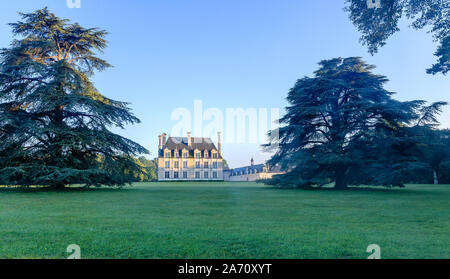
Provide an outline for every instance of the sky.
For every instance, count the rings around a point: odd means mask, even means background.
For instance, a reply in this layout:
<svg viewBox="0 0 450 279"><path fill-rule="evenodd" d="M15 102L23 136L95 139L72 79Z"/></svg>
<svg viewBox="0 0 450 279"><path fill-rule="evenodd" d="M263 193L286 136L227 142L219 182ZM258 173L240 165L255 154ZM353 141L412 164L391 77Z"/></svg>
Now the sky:
<svg viewBox="0 0 450 279"><path fill-rule="evenodd" d="M201 101L204 111L214 108L226 117L227 109L250 108L270 110L276 108L282 113L287 104L285 99L288 91L299 78L312 75L319 61L336 57L361 56L367 63L376 65L375 73L387 76L390 80L386 85L387 90L396 92L395 98L403 101L419 99L430 101L450 101L449 95L450 83L447 76L426 74L425 70L434 63L437 44L425 30L418 31L409 28L409 22L402 21L400 27L401 31L392 36L378 54L371 56L359 42L360 35L343 10L345 0L130 0L81 0L81 8L69 8L64 0L16 0L4 2L0 11L0 48L8 47L12 40L11 30L7 23L17 22L20 18L17 12L31 12L46 6L59 17L67 18L86 27L97 27L107 30L109 45L101 56L115 67L96 74L93 79L100 92L109 98L129 102L132 110L142 123L114 131L141 144L151 152L150 158L156 156L158 145L158 135L165 132L169 135L178 122L171 114L181 108L194 114L194 101ZM252 156L257 163L263 163L271 155L262 151L260 145L265 140L261 139L257 142L246 141L241 143L224 140L223 155L232 168L248 165ZM450 107L447 107L439 119L445 128L450 128ZM255 125L262 131L265 127L259 122L248 124L249 129Z"/></svg>

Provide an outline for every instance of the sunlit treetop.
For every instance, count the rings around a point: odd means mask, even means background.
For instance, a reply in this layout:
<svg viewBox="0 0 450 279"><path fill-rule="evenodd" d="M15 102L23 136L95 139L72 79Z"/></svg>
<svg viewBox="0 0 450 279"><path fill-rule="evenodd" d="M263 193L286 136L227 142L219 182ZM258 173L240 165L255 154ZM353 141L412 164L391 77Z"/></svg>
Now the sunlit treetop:
<svg viewBox="0 0 450 279"><path fill-rule="evenodd" d="M345 9L349 14L350 19L362 34L360 40L363 44L368 46L368 49L371 54L377 53L378 49L386 44L387 39L400 30L398 26L400 18L405 17L411 21L411 27L415 29L425 29L432 34L435 41L439 42L440 46L435 54L438 58L438 62L426 71L430 74L442 73L445 74L450 70L450 1L446 0L379 0L380 7L376 8L369 8L366 0L347 0L347 5Z"/></svg>

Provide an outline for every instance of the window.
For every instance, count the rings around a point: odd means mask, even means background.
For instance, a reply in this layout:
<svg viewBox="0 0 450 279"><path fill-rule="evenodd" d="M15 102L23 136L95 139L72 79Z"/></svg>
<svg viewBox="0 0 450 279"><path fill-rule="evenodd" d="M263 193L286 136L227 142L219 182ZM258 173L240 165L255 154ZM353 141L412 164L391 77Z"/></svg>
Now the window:
<svg viewBox="0 0 450 279"><path fill-rule="evenodd" d="M200 178L200 172L195 172L195 178L198 179Z"/></svg>
<svg viewBox="0 0 450 279"><path fill-rule="evenodd" d="M179 172L174 172L174 178L177 179L179 178Z"/></svg>
<svg viewBox="0 0 450 279"><path fill-rule="evenodd" d="M169 151L165 153L165 158L170 158L171 156L171 152Z"/></svg>
<svg viewBox="0 0 450 279"><path fill-rule="evenodd" d="M201 152L196 152L195 154L195 158L200 159L201 157Z"/></svg>
<svg viewBox="0 0 450 279"><path fill-rule="evenodd" d="M213 162L213 168L216 169L218 168L218 166L217 162Z"/></svg>
<svg viewBox="0 0 450 279"><path fill-rule="evenodd" d="M196 162L196 168L200 168L200 162Z"/></svg>
<svg viewBox="0 0 450 279"><path fill-rule="evenodd" d="M204 162L204 168L209 168L209 163L208 162Z"/></svg>
<svg viewBox="0 0 450 279"><path fill-rule="evenodd" d="M204 178L209 178L209 173L208 172L204 172Z"/></svg>
<svg viewBox="0 0 450 279"><path fill-rule="evenodd" d="M183 172L183 179L187 179L188 177L188 173L187 172Z"/></svg>
<svg viewBox="0 0 450 279"><path fill-rule="evenodd" d="M185 161L183 163L183 168L188 168L188 163L189 162Z"/></svg>
<svg viewBox="0 0 450 279"><path fill-rule="evenodd" d="M209 152L208 151L204 151L204 158L208 158L209 154L208 155Z"/></svg>
<svg viewBox="0 0 450 279"><path fill-rule="evenodd" d="M165 168L170 168L170 161L166 161L165 164Z"/></svg>
<svg viewBox="0 0 450 279"><path fill-rule="evenodd" d="M217 176L217 172L213 172L213 178L215 179L219 178Z"/></svg>
<svg viewBox="0 0 450 279"><path fill-rule="evenodd" d="M168 179L170 178L170 172L165 172L165 178Z"/></svg>
<svg viewBox="0 0 450 279"><path fill-rule="evenodd" d="M177 161L175 162L174 163L174 168L177 168L178 170L179 166L179 162Z"/></svg>
<svg viewBox="0 0 450 279"><path fill-rule="evenodd" d="M214 159L217 159L218 158L218 154L216 153L214 153L213 156Z"/></svg>
<svg viewBox="0 0 450 279"><path fill-rule="evenodd" d="M176 150L174 152L174 158L179 158L179 152L180 151Z"/></svg>
<svg viewBox="0 0 450 279"><path fill-rule="evenodd" d="M187 159L188 157L188 152L183 152L183 158Z"/></svg>

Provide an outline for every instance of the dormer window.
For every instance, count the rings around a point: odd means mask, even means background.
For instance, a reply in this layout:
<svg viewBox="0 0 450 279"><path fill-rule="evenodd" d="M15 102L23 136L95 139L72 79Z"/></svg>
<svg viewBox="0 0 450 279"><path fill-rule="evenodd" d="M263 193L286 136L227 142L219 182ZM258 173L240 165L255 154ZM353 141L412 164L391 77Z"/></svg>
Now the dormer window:
<svg viewBox="0 0 450 279"><path fill-rule="evenodd" d="M165 154L165 158L170 158L171 156L171 152L170 151L166 151Z"/></svg>
<svg viewBox="0 0 450 279"><path fill-rule="evenodd" d="M209 156L208 152L209 154L209 152L205 150L204 153L204 158L208 158Z"/></svg>
<svg viewBox="0 0 450 279"><path fill-rule="evenodd" d="M200 151L196 151L195 153L195 157L196 159L200 159L201 157L201 152Z"/></svg>

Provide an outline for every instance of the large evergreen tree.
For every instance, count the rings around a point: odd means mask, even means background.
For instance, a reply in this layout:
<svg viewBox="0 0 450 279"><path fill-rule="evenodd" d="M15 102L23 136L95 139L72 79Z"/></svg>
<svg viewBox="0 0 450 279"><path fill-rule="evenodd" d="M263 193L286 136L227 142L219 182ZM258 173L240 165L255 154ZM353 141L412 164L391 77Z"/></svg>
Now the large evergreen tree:
<svg viewBox="0 0 450 279"><path fill-rule="evenodd" d="M127 103L116 101L103 96L94 86L90 79L95 71L101 71L111 66L105 61L95 55L107 46L106 31L95 28L85 28L76 23L72 24L67 20L58 18L46 8L27 14L21 14L23 21L10 24L16 38L9 48L0 50L0 185L37 185L57 187L74 184L118 186L132 181L133 177L124 175L123 169L139 169L132 156L148 152L145 148L130 140L109 131L110 127L114 126L122 128L127 124L139 123L139 119L132 115Z"/></svg>
<svg viewBox="0 0 450 279"><path fill-rule="evenodd" d="M393 93L383 89L384 84L388 81L386 77L372 73L374 66L368 65L356 56L344 59L340 58L322 61L313 78L305 77L297 81L294 87L289 91L287 99L290 105L286 109L287 113L280 121L282 127L276 132L271 132L271 143L265 146L270 150L275 146L277 151L269 163L281 165L287 174L276 177L269 183L296 186L300 187L317 186L334 183L336 188L345 189L349 185L369 184L391 186L401 186L404 170L415 165L416 160L411 155L411 150L416 144L415 140L408 136L407 130L421 121L423 126L434 121L434 116L445 103L438 103L426 108L424 101L401 102L391 98Z"/></svg>

